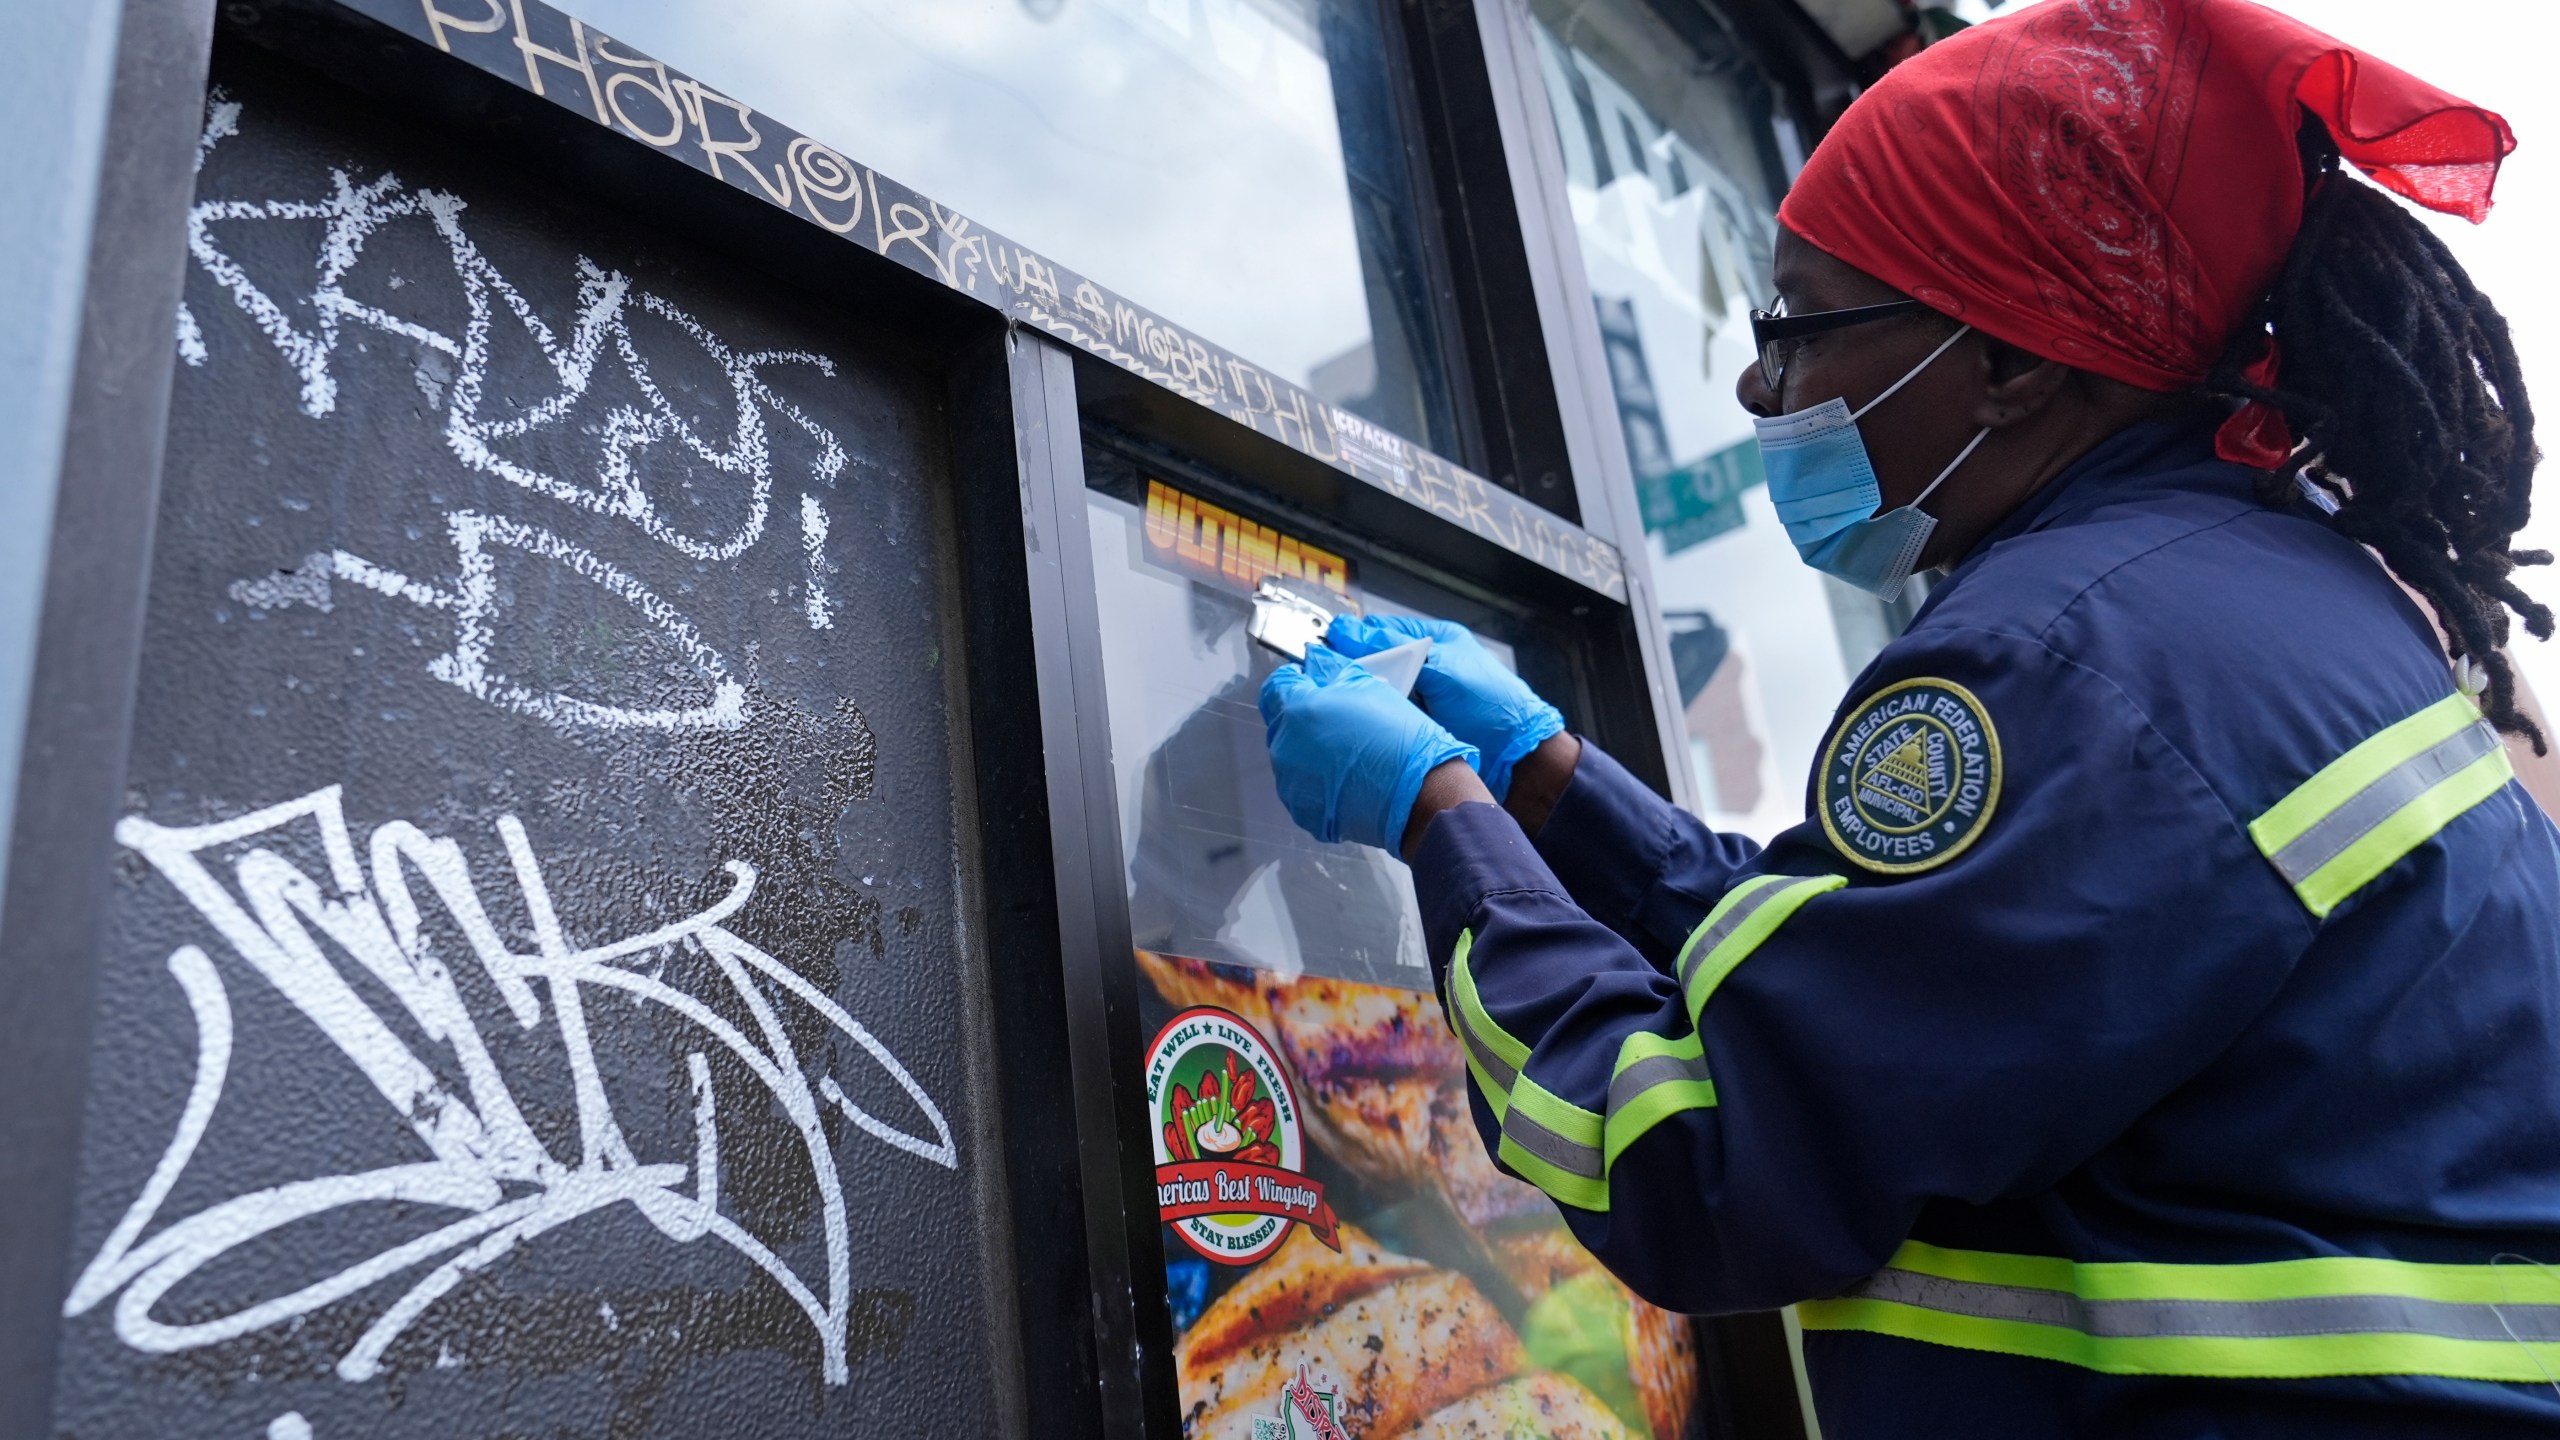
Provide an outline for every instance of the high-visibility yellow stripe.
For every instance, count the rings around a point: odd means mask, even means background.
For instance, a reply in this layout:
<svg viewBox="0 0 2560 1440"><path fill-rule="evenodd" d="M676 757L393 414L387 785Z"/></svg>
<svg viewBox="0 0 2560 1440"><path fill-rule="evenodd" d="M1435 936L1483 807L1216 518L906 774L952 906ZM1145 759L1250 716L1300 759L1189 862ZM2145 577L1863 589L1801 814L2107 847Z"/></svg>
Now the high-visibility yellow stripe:
<svg viewBox="0 0 2560 1440"><path fill-rule="evenodd" d="M2465 1303L2560 1303L2560 1272L2527 1261L2477 1265L2403 1261L2361 1256L2324 1256L2235 1264L2177 1264L2150 1262L2077 1262L2058 1257L1953 1249L1914 1240L1902 1244L1889 1266L1935 1277L2074 1294L2097 1300L2184 1299L2246 1301L2366 1294L2399 1294L2421 1299Z"/></svg>
<svg viewBox="0 0 2560 1440"><path fill-rule="evenodd" d="M1502 1029L1484 1008L1469 966L1472 931L1463 931L1454 949L1449 975L1449 999L1453 1002L1455 1019L1470 1075L1498 1120L1506 1114L1511 1097L1511 1080L1529 1056L1529 1047Z"/></svg>
<svg viewBox="0 0 2560 1440"><path fill-rule="evenodd" d="M1678 1035L1668 1037L1649 1031L1638 1031L1628 1034L1622 1042L1613 1071L1613 1077L1625 1074L1640 1062L1658 1057L1665 1057L1685 1060L1699 1058L1702 1053L1701 1043L1695 1031L1685 1031Z"/></svg>
<svg viewBox="0 0 2560 1440"><path fill-rule="evenodd" d="M2336 906L2469 809L2498 791L2514 774L2501 745L2468 698L2457 693L2378 733L2328 765L2249 825L2251 837L2314 916L2326 917Z"/></svg>
<svg viewBox="0 0 2560 1440"><path fill-rule="evenodd" d="M1846 884L1840 875L1807 877L1759 876L1733 887L1693 932L1675 963L1693 1024L1673 1037L1640 1030L1622 1039L1602 1112L1587 1109L1553 1093L1524 1073L1531 1048L1501 1029L1483 1005L1469 966L1473 932L1462 932L1449 969L1447 999L1472 1078L1502 1128L1496 1153L1508 1166L1559 1202L1595 1212L1609 1209L1607 1176L1619 1155L1638 1138L1674 1115L1716 1105L1716 1090L1707 1073L1695 1020L1717 985L1809 898Z"/></svg>
<svg viewBox="0 0 2560 1440"><path fill-rule="evenodd" d="M2458 692L2375 734L2320 770L2250 825L2250 834L2263 850L2272 852L2299 837L2311 825L2390 770L2479 719L2477 708Z"/></svg>
<svg viewBox="0 0 2560 1440"><path fill-rule="evenodd" d="M2229 1378L2293 1379L2353 1375L2414 1375L2537 1384L2560 1371L2560 1343L2468 1340L2393 1334L2354 1334L2234 1339L2215 1337L2100 1338L2056 1327L1945 1314L1886 1302L1844 1299L1801 1303L1797 1313L1805 1330L1856 1330L1960 1348L2056 1361L2107 1374Z"/></svg>
<svg viewBox="0 0 2560 1440"><path fill-rule="evenodd" d="M1857 1330L1958 1347L2058 1361L2108 1373L2275 1378L2357 1374L2409 1374L2492 1380L2542 1380L2547 1367L2560 1367L2560 1275L2534 1264L2450 1265L2353 1257L2327 1257L2238 1265L2078 1263L2056 1258L1944 1249L1909 1241L1886 1269L1843 1296L1798 1307L1807 1329Z"/></svg>
<svg viewBox="0 0 2560 1440"><path fill-rule="evenodd" d="M1834 875L1799 878L1773 875L1754 877L1732 888L1695 928L1675 961L1674 974L1682 985L1692 1028L1675 1038L1639 1031L1623 1040L1612 1078L1603 1141L1604 1169L1644 1133L1676 1114L1717 1105L1717 1092L1706 1070L1699 1031L1706 1001L1720 983L1810 897L1844 886L1846 878Z"/></svg>
<svg viewBox="0 0 2560 1440"><path fill-rule="evenodd" d="M1716 1103L1716 1090L1705 1068L1701 1036L1693 1029L1671 1038L1648 1031L1633 1032L1623 1040L1613 1073L1605 1115L1603 1150L1604 1166L1613 1168L1620 1153L1634 1140L1673 1115L1692 1109L1712 1108Z"/></svg>
<svg viewBox="0 0 2560 1440"><path fill-rule="evenodd" d="M1685 950L1679 975L1693 1027L1700 1024L1706 1004L1717 987L1809 898L1846 886L1846 878L1837 874L1800 878L1764 877L1772 883L1738 888L1722 899L1692 937L1692 948L1700 937L1723 931L1703 954ZM1739 920L1728 927L1724 924L1730 917Z"/></svg>
<svg viewBox="0 0 2560 1440"><path fill-rule="evenodd" d="M1523 1073L1513 1091L1511 1107L1504 1120L1498 1153L1517 1173L1560 1202L1588 1210L1605 1211L1608 1207L1606 1167L1601 1149L1604 1127L1603 1117L1556 1096Z"/></svg>
<svg viewBox="0 0 2560 1440"><path fill-rule="evenodd" d="M2314 915L2325 917L2340 903L2456 819L2503 788L2515 773L2503 745L2491 737L2484 753L2419 796L2296 886L2297 892Z"/></svg>
<svg viewBox="0 0 2560 1440"><path fill-rule="evenodd" d="M1579 1106L1549 1091L1534 1079L1523 1074L1513 1093L1513 1109L1536 1121L1554 1133L1578 1145L1596 1148L1602 1136L1604 1121L1601 1114Z"/></svg>
<svg viewBox="0 0 2560 1440"><path fill-rule="evenodd" d="M1683 981L1695 970L1699 956L1718 947L1765 900L1767 891L1786 883L1787 876L1770 874L1751 877L1729 888L1692 931L1674 960L1672 974Z"/></svg>
<svg viewBox="0 0 2560 1440"><path fill-rule="evenodd" d="M1590 1210L1608 1208L1606 1178L1619 1156L1640 1137L1676 1114L1715 1106L1718 1094L1705 1066L1697 1019L1715 988L1810 897L1846 885L1843 876L1759 876L1734 887L1696 928L1674 964L1684 989L1692 1027L1673 1037L1640 1030L1622 1040L1603 1114L1558 1100L1531 1113L1537 1128L1516 1139L1507 1120L1502 1156L1556 1199ZM1531 1084L1524 1075L1514 1095L1526 1094ZM1541 1164L1523 1165L1522 1155Z"/></svg>

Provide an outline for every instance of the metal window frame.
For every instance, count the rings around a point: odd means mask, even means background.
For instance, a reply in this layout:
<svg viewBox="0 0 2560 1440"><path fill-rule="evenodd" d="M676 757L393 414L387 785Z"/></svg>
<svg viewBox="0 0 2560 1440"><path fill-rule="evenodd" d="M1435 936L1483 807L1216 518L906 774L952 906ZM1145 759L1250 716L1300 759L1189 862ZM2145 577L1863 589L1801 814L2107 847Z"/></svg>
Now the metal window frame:
<svg viewBox="0 0 2560 1440"><path fill-rule="evenodd" d="M1662 770L1645 777L1693 812L1700 806L1667 631L1651 577L1639 503L1594 304L1571 213L1563 154L1539 66L1527 0L1474 0L1475 38L1507 175L1514 228L1524 253L1527 286L1534 303L1535 354L1542 355L1580 514L1617 546L1625 560L1626 588ZM1521 317L1510 343L1527 350L1532 339L1528 317ZM1498 219L1479 223L1479 235L1499 224Z"/></svg>
<svg viewBox="0 0 2560 1440"><path fill-rule="evenodd" d="M1054 613L1043 607L1044 648L1040 703L1049 723L1053 835L1061 914L1081 908L1082 938L1067 937L1077 1110L1085 1129L1084 1195L1089 1206L1120 1198L1121 1224L1088 1216L1098 1311L1114 1312L1105 1330L1134 1338L1129 1369L1126 1385L1145 1402L1128 1434L1171 1440L1182 1437L1170 1368L1170 1324L1162 1298L1165 1257L1142 1094L1141 978L1135 965L1096 585L1092 567L1083 450L1088 443L1167 456L1166 478L1248 514L1546 622L1559 632L1557 650L1580 661L1563 701L1584 732L1660 780L1652 709L1643 702L1644 657L1631 606L1601 602L1592 593L1462 532L1403 516L1406 532L1381 540L1376 510L1308 459L1260 434L1201 418L1195 408L1043 337L1016 335L1019 346L1037 352L1051 429L1043 441L1047 490L1026 489L1026 511L1050 542L1034 554L1034 566L1058 574ZM1705 1322L1702 1367L1725 1409L1703 1433L1710 1435L1796 1435L1794 1379L1775 1316ZM1081 433L1061 437L1061 415L1080 421ZM1087 1117L1110 1116L1109 1134L1096 1134Z"/></svg>
<svg viewBox="0 0 2560 1440"><path fill-rule="evenodd" d="M213 21L211 0L123 0L104 125L105 149L83 282L82 313L58 474L21 477L56 492L21 754L4 899L0 899L0 1097L0 1253L0 1436L49 1436L56 1333L72 1270L69 1248L98 954L103 938L115 812L120 804L172 373L170 332L185 262L183 234Z"/></svg>
<svg viewBox="0 0 2560 1440"><path fill-rule="evenodd" d="M1074 1127L1007 1127L1007 1186L1020 1214L1059 1222L1016 1227L1023 1406L1049 1430L1178 1437L1162 1254L1134 1068L1141 1041L1105 709L1081 456L1089 427L1143 436L1228 476L1258 502L1373 536L1421 569L1534 603L1574 630L1585 727L1647 779L1685 801L1690 785L1667 646L1643 564L1643 539L1522 0L1397 0L1402 39L1429 265L1466 447L1498 480L1407 443L1351 445L1313 398L910 191L867 170L870 237L807 204L779 207L711 154L658 153L612 124L599 97L507 36L433 34L422 0L231 0L141 0L124 0L69 423L54 524L0 932L0 1094L55 1096L52 1107L0 1107L0 1434L48 1434L95 979L129 732L174 358L166 329L184 278L183 228L207 67L216 43L259 43L454 134L504 137L516 163L546 163L609 204L647 195L690 236L786 280L830 290L859 284L886 325L942 326L950 335L948 385L971 695L996 698L1036 684L1036 706L970 705L984 931L1010 956L1058 956L1058 963L993 966L1004 1101L1029 1115L1061 1108L1051 1077L1066 1066ZM1775 1323L1715 1322L1703 1356L1732 1434L1800 1434L1792 1379ZM557 10L475 1L489 13L541 16L540 47L585 43ZM777 152L794 134L762 117Z"/></svg>
<svg viewBox="0 0 2560 1440"><path fill-rule="evenodd" d="M1482 104L1498 127L1522 255L1512 283L1524 282L1535 302L1533 316L1487 306L1487 325L1505 325L1510 349L1543 353L1557 436L1569 461L1586 522L1612 536L1626 556L1627 592L1668 775L1653 781L1687 809L1698 808L1674 666L1649 565L1635 483L1567 192L1567 173L1537 55L1528 0L1471 0L1477 61L1488 88ZM1729 30L1758 63L1808 145L1854 96L1844 56L1789 0L1633 0L1665 14L1677 30L1701 22ZM1816 1433L1794 1343L1780 1314L1723 1316L1699 1322L1702 1354L1727 1403L1726 1426L1737 1436L1800 1436ZM1478 246L1499 245L1499 221L1478 221Z"/></svg>

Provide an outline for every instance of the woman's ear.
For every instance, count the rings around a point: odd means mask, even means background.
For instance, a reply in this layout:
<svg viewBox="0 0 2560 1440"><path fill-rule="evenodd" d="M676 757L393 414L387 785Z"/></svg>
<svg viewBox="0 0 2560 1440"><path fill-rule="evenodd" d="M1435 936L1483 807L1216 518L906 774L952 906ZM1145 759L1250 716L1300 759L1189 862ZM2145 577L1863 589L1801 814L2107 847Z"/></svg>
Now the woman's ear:
<svg viewBox="0 0 2560 1440"><path fill-rule="evenodd" d="M2075 371L2068 366L1986 335L1983 356L1983 393L1975 405L1974 424L1995 429L2013 426L2042 412L2066 386Z"/></svg>

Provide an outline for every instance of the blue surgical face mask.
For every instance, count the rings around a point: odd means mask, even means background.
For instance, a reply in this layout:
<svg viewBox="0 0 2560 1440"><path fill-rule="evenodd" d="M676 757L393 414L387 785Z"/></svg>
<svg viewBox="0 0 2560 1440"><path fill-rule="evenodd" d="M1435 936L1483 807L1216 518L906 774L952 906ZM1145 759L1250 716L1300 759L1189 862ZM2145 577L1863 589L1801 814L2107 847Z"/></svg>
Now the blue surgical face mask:
<svg viewBox="0 0 2560 1440"><path fill-rule="evenodd" d="M1853 413L1841 398L1775 417L1753 420L1772 503L1800 557L1810 566L1885 600L1895 599L1914 570L1937 521L1918 507L1973 451L1989 433L1985 426L1910 505L1880 515L1881 491L1857 425L1858 419L1895 394L1969 332L1969 325L1956 332L1884 392Z"/></svg>

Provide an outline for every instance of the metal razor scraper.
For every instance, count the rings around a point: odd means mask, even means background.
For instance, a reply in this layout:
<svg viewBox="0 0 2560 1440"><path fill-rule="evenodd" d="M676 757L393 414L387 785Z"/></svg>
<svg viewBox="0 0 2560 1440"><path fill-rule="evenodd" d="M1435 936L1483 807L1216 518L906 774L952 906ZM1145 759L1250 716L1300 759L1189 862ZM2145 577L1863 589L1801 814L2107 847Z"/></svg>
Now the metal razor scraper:
<svg viewBox="0 0 2560 1440"><path fill-rule="evenodd" d="M1308 646L1321 642L1335 616L1332 610L1273 579L1266 579L1257 587L1247 628L1249 638L1292 660L1304 661ZM1420 638L1354 660L1361 668L1368 669L1408 698L1433 645L1429 638Z"/></svg>

